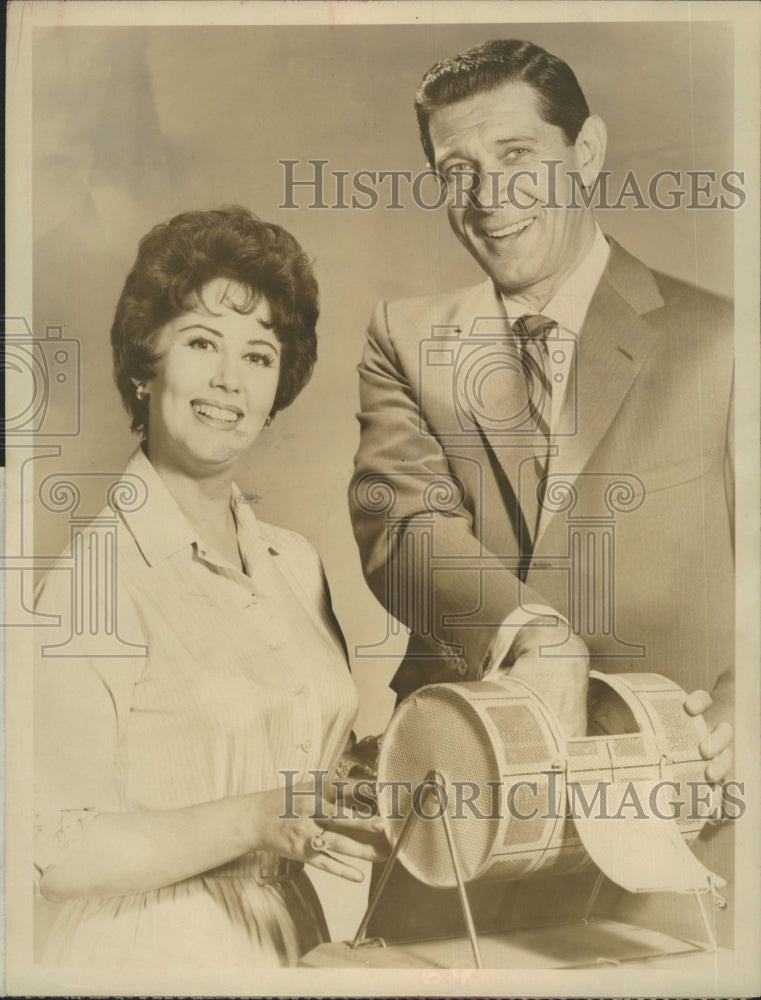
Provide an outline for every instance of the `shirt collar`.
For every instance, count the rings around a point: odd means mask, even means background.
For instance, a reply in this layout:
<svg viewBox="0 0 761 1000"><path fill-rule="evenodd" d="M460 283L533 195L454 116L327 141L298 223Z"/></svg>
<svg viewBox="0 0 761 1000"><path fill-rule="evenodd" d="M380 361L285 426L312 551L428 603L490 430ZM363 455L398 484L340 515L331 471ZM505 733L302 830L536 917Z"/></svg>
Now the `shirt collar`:
<svg viewBox="0 0 761 1000"><path fill-rule="evenodd" d="M246 571L250 574L257 560L265 548L265 542L259 522L252 508L252 504L260 499L257 494L243 493L233 481L231 488L231 505L236 524L239 548ZM279 554L275 547L268 542L266 546L271 554L275 555Z"/></svg>
<svg viewBox="0 0 761 1000"><path fill-rule="evenodd" d="M146 488L146 500L138 510L122 511L122 517L148 564L153 566L185 548L194 546L200 551L205 551L204 542L182 512L162 479L140 446L132 455L124 472L139 477ZM250 505L259 497L243 493L233 481L231 485L231 503L242 548L252 557L260 542L261 534L259 523Z"/></svg>
<svg viewBox="0 0 761 1000"><path fill-rule="evenodd" d="M588 253L542 309L541 314L557 322L561 329L576 335L580 334L590 303L607 265L610 252L610 248L597 223L594 240ZM501 296L508 316L513 320L526 313L526 307L505 296Z"/></svg>

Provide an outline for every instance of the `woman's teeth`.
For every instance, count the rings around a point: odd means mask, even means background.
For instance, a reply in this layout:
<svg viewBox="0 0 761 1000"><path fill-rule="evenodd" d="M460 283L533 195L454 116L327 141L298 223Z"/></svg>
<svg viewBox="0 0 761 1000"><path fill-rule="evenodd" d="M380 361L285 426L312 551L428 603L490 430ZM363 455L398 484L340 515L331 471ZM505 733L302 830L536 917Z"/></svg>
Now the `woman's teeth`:
<svg viewBox="0 0 761 1000"><path fill-rule="evenodd" d="M193 411L201 415L214 420L229 424L237 423L240 418L241 414L235 412L230 410L221 408L209 404L192 403Z"/></svg>

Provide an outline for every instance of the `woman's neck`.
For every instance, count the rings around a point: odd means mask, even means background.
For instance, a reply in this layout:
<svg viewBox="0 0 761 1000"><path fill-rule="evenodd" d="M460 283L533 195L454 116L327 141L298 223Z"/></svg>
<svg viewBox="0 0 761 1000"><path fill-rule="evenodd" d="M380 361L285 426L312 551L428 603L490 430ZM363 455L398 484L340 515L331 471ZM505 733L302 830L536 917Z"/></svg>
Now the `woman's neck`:
<svg viewBox="0 0 761 1000"><path fill-rule="evenodd" d="M236 525L230 504L232 478L228 469L216 475L199 477L174 465L162 461L149 454L152 464L189 523L194 527L200 538L211 545L236 566L241 562L238 550Z"/></svg>

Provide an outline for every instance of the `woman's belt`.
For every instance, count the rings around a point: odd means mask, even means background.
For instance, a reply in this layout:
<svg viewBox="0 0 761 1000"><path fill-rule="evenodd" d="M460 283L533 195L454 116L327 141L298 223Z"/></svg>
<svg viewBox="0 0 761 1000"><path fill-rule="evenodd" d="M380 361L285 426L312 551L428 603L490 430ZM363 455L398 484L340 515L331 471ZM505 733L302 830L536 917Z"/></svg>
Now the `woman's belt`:
<svg viewBox="0 0 761 1000"><path fill-rule="evenodd" d="M247 877L253 877L259 885L275 884L286 881L302 871L304 867L303 862L282 857L270 852L260 851L244 855L223 865L203 873L203 877L220 878Z"/></svg>

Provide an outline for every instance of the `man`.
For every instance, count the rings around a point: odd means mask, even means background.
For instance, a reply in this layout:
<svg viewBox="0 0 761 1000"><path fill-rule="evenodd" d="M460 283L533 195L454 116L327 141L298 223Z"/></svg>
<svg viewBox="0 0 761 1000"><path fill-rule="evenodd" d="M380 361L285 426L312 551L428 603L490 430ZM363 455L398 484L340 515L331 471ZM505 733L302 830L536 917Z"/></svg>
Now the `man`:
<svg viewBox="0 0 761 1000"><path fill-rule="evenodd" d="M540 690L569 736L586 732L586 670L662 672L692 692L685 706L692 715L706 710L709 690L725 720L732 702L733 599L731 410L733 365L732 312L727 302L648 268L599 231L589 197L605 158L606 128L590 111L572 70L560 59L525 41L492 41L436 65L426 74L415 101L421 137L429 162L447 184L449 225L489 279L477 286L438 296L379 305L373 317L361 366L361 439L349 500L367 582L386 609L410 628L409 649L392 683L400 699L426 683L480 679L491 671L509 671ZM720 780L728 771L732 728L723 720L703 749L709 780Z"/></svg>

